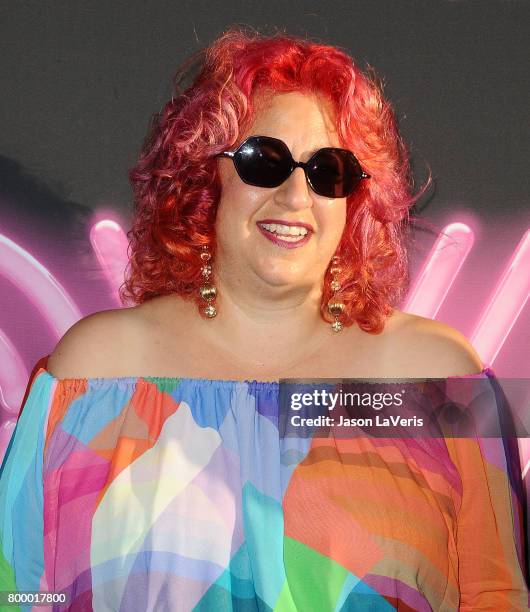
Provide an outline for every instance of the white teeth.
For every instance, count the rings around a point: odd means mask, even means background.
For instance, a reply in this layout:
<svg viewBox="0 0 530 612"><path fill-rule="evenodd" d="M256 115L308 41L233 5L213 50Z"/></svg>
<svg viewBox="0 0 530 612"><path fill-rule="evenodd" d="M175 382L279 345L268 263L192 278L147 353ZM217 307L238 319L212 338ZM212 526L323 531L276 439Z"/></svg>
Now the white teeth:
<svg viewBox="0 0 530 612"><path fill-rule="evenodd" d="M278 224L271 224L261 223L260 226L266 229L271 232L284 236L302 236L307 235L308 231L305 227L297 226L289 226Z"/></svg>
<svg viewBox="0 0 530 612"><path fill-rule="evenodd" d="M277 236L281 238L281 240L291 242L296 242L301 240L303 238L300 236L293 236L281 235L277 234Z"/></svg>

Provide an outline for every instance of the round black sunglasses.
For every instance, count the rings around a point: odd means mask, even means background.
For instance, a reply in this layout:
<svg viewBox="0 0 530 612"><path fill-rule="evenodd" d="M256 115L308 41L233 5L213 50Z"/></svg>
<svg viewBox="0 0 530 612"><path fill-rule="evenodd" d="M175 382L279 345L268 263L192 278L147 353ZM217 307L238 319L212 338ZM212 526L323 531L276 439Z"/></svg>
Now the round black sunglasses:
<svg viewBox="0 0 530 612"><path fill-rule="evenodd" d="M307 162L294 161L290 150L282 140L266 136L250 136L236 150L221 152L216 156L224 156L232 159L239 177L247 184L260 187L272 188L281 185L298 166L304 170L308 184L316 194L331 198L339 198L346 197L352 193L363 179L372 178L362 170L359 162L351 151L345 149L329 147L320 149L313 154Z"/></svg>

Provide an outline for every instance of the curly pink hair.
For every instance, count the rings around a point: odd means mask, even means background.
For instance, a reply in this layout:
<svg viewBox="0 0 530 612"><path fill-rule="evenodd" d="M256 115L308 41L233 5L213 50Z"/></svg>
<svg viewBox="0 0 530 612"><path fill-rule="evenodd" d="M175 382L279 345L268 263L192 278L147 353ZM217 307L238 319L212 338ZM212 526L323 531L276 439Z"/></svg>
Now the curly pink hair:
<svg viewBox="0 0 530 612"><path fill-rule="evenodd" d="M362 330L372 333L382 332L386 318L408 288L408 260L404 242L410 208L423 192L413 195L407 150L399 134L391 105L383 96L382 89L370 66L364 74L346 53L337 48L282 34L268 36L231 28L178 70L175 80L175 93L160 113L155 114L139 160L130 172L136 206L136 214L129 236L129 262L125 283L121 290L122 299L140 303L156 296L174 293L203 305L198 289L202 285L200 247L208 244L215 259L214 222L221 189L215 155L232 147L251 122L256 104L255 93L296 91L319 95L330 101L335 114L338 136L343 146L354 152L364 170L371 175L348 199L346 226L336 253L342 257L341 289L338 295L346 307L341 319L346 327L356 322ZM332 296L327 270L322 286L321 317L329 323L332 319L326 306ZM190 66L199 59L201 68L192 85L183 91L179 83L187 77Z"/></svg>

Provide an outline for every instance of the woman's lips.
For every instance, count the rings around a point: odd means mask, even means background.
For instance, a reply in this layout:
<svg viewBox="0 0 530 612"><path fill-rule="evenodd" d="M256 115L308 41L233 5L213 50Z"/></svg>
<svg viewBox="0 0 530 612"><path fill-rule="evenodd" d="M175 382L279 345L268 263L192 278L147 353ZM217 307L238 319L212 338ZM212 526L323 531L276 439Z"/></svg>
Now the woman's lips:
<svg viewBox="0 0 530 612"><path fill-rule="evenodd" d="M308 242L312 236L312 232L310 231L305 235L301 237L296 241L290 241L284 240L277 234L270 232L264 228L259 225L257 225L260 232L269 240L275 244L281 247L289 249L297 248L302 246Z"/></svg>

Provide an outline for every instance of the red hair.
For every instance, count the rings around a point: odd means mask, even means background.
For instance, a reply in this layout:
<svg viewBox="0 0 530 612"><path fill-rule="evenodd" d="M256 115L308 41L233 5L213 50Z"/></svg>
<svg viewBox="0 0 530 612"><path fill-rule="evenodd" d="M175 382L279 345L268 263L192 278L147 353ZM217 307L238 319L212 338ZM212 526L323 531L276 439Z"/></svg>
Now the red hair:
<svg viewBox="0 0 530 612"><path fill-rule="evenodd" d="M174 293L205 306L198 293L202 283L200 247L208 244L215 262L214 222L221 189L215 155L232 147L252 120L257 92L303 92L322 96L331 103L341 144L355 153L363 168L372 178L362 181L359 188L348 198L346 226L336 253L342 257L341 291L336 296L346 305L341 320L346 327L356 322L362 330L373 333L382 332L386 317L403 296L408 284L408 261L403 235L409 220L409 210L421 194L413 195L407 150L398 132L393 111L370 67L364 74L346 53L337 48L286 35L267 36L231 29L180 68L175 79L175 93L160 113L155 114L139 160L129 173L137 211L129 235L129 263L121 299L141 303L156 296ZM328 322L332 320L327 308L331 293L328 272L322 286L321 317ZM178 83L188 75L190 64L199 59L201 72L184 92Z"/></svg>

